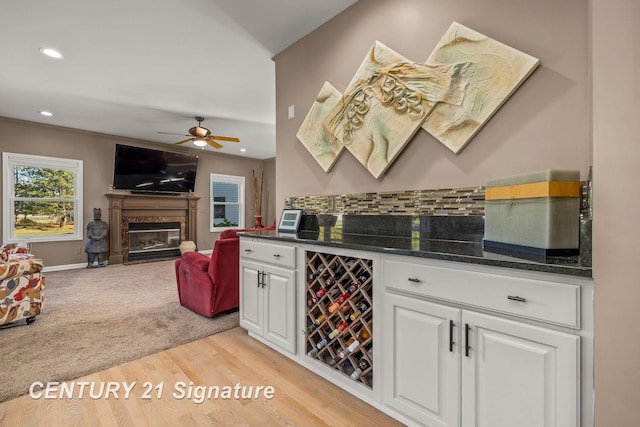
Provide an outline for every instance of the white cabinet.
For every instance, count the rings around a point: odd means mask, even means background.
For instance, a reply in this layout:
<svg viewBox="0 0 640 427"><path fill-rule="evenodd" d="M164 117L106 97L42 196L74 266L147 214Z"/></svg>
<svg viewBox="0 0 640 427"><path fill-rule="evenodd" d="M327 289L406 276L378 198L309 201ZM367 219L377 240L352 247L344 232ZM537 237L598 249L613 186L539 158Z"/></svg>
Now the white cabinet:
<svg viewBox="0 0 640 427"><path fill-rule="evenodd" d="M593 284L592 279L384 253L380 255L364 251L243 236L240 240L241 271L240 324L254 337L405 424L437 427L593 427ZM317 320L328 306L328 301L313 298L324 278L315 273L333 265L333 260L315 258L318 254L374 260L369 272L370 319L376 319L368 355L371 362L372 387L365 387L306 354L314 347L306 334L312 318ZM334 348L327 345L325 351L335 359ZM296 324L304 337L296 341ZM308 277L313 277L311 288L304 286Z"/></svg>
<svg viewBox="0 0 640 427"><path fill-rule="evenodd" d="M263 293L261 282L263 265L252 261L240 259L240 302L239 306L240 318L240 326L261 336L264 334L264 308Z"/></svg>
<svg viewBox="0 0 640 427"><path fill-rule="evenodd" d="M263 339L268 343L273 344L295 355L296 343L295 326L296 308L295 301L296 291L295 248L283 245L258 242L241 238L240 243L240 325L254 335Z"/></svg>
<svg viewBox="0 0 640 427"><path fill-rule="evenodd" d="M431 426L496 427L578 427L580 419L580 337L569 329L564 331L541 324L526 323L476 311L469 306L488 312L507 311L525 318L540 310L544 319L562 320L566 323L575 323L576 316L563 316L553 311L554 301L546 301L551 296L565 296L570 314L581 304L573 285L531 281L529 287L515 295L512 291L520 286L520 279L500 276L493 277L481 272L451 270L449 277L438 267L414 262L409 269L403 261L384 259L383 263L385 287L384 328L384 399L386 404L423 425ZM476 283L484 281L492 285L478 288ZM460 305L459 298L469 303ZM486 301L496 302L484 307ZM465 281L456 280L459 274ZM508 284L514 280L514 289ZM463 298L453 297L463 293Z"/></svg>
<svg viewBox="0 0 640 427"><path fill-rule="evenodd" d="M462 357L462 427L468 427L550 427L579 426L579 364L580 336L472 312L462 311L463 348L459 349Z"/></svg>
<svg viewBox="0 0 640 427"><path fill-rule="evenodd" d="M384 379L384 400L388 405L414 419L430 426L459 426L460 392L459 388L460 370L459 352L456 348L459 340L453 337L460 322L461 310L401 295L387 294L385 298L384 316L386 320L384 328L384 347L385 365L383 369Z"/></svg>

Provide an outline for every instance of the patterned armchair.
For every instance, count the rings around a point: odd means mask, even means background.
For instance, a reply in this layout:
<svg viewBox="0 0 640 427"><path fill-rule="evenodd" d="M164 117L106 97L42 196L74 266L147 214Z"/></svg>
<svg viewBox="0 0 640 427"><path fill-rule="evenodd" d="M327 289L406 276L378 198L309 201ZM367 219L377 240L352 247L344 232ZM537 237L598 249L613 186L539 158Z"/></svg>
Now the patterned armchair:
<svg viewBox="0 0 640 427"><path fill-rule="evenodd" d="M41 272L43 268L42 260L34 258L29 243L20 243L18 244L5 244L0 246L0 326L9 323L25 318L28 324L32 323L42 310L43 292L45 285L45 277Z"/></svg>

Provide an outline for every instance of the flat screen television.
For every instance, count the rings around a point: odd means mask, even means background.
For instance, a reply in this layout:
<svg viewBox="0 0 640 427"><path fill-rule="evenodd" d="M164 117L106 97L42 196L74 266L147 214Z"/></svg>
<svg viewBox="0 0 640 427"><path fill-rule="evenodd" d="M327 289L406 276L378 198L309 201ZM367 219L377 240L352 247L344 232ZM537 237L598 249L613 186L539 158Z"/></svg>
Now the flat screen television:
<svg viewBox="0 0 640 427"><path fill-rule="evenodd" d="M114 189L129 190L136 193L167 193L171 194L188 193L194 190L198 160L198 156L181 153L177 153L138 147L116 144L113 185Z"/></svg>

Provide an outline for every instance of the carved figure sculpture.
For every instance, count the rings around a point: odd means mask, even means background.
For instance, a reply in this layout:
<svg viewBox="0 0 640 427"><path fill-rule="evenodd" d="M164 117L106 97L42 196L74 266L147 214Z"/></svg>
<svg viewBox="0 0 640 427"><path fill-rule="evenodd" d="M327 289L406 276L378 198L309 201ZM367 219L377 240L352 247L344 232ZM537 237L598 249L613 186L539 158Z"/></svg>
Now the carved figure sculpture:
<svg viewBox="0 0 640 427"><path fill-rule="evenodd" d="M97 267L104 267L104 255L107 251L107 243L106 239L108 234L108 224L101 220L101 208L93 208L94 219L88 223L86 227L87 241L85 248L88 262L87 268L92 268L97 257L98 262Z"/></svg>

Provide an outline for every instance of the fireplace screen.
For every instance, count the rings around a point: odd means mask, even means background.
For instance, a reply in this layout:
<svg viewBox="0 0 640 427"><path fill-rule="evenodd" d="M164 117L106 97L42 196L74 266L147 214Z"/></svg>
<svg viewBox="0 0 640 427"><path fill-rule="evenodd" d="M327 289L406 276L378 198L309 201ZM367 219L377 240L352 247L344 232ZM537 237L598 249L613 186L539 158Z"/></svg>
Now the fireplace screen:
<svg viewBox="0 0 640 427"><path fill-rule="evenodd" d="M164 258L180 256L179 248L181 241L180 223L129 223L128 244L129 253L128 260L132 261Z"/></svg>

